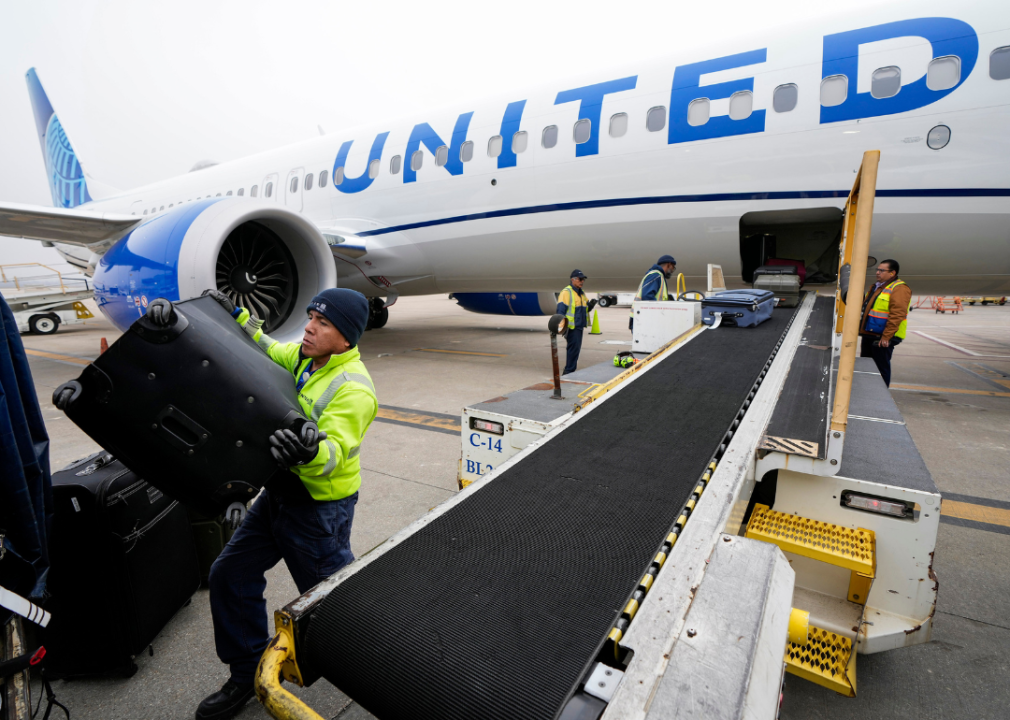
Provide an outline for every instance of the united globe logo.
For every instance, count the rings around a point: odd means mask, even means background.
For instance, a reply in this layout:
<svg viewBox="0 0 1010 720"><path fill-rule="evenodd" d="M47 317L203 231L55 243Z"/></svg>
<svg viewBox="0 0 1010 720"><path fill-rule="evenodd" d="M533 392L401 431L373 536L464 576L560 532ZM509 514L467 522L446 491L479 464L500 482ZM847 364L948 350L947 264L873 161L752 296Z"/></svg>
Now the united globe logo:
<svg viewBox="0 0 1010 720"><path fill-rule="evenodd" d="M65 208L72 208L92 200L88 192L82 168L63 128L55 114L50 117L46 133L46 157L54 206Z"/></svg>

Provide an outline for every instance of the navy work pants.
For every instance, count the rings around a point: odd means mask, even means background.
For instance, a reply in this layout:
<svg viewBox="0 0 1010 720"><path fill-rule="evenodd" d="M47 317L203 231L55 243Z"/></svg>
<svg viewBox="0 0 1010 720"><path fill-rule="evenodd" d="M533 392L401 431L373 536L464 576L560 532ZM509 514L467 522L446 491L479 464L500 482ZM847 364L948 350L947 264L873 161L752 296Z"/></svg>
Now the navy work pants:
<svg viewBox="0 0 1010 720"><path fill-rule="evenodd" d="M566 364L562 376L574 372L577 368L578 359L581 351L584 328L570 329L566 335L567 343Z"/></svg>
<svg viewBox="0 0 1010 720"><path fill-rule="evenodd" d="M358 493L337 501L323 502L308 501L288 503L265 490L255 502L243 522L212 566L209 579L211 607L217 653L222 662L230 665L232 681L242 684L252 683L258 662L270 639L266 602L264 596L266 585L265 572L284 559L300 594L305 592L354 560L350 545L350 532Z"/></svg>
<svg viewBox="0 0 1010 720"><path fill-rule="evenodd" d="M885 383L889 388L891 377L891 359L894 348L903 341L901 338L891 338L889 346L885 348L873 344L879 341L879 336L864 336L861 336L861 357L869 357L873 359Z"/></svg>

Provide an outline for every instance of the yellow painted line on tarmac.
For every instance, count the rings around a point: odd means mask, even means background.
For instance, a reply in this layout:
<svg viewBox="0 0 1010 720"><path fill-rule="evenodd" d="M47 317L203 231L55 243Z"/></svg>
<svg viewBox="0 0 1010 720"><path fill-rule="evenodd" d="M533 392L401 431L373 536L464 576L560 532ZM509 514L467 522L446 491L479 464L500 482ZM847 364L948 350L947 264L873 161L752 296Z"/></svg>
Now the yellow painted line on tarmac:
<svg viewBox="0 0 1010 720"><path fill-rule="evenodd" d="M450 431L454 434L459 434L461 430L460 420L438 415L379 406L377 419L400 424L418 426L422 429L435 429L443 431Z"/></svg>
<svg viewBox="0 0 1010 720"><path fill-rule="evenodd" d="M917 392L937 392L995 397L1005 397L1010 398L1010 392L985 391L926 386L898 384L892 383L890 388L893 389Z"/></svg>
<svg viewBox="0 0 1010 720"><path fill-rule="evenodd" d="M26 354L33 356L73 363L85 366L91 364L92 360L63 354L25 348Z"/></svg>
<svg viewBox="0 0 1010 720"><path fill-rule="evenodd" d="M508 354L482 353L484 352L464 351L442 349L420 348L416 348L415 351L429 352L436 353L455 354L481 356L492 357L508 357Z"/></svg>
<svg viewBox="0 0 1010 720"><path fill-rule="evenodd" d="M942 503L941 515L1006 527L1010 527L1010 510L944 499Z"/></svg>

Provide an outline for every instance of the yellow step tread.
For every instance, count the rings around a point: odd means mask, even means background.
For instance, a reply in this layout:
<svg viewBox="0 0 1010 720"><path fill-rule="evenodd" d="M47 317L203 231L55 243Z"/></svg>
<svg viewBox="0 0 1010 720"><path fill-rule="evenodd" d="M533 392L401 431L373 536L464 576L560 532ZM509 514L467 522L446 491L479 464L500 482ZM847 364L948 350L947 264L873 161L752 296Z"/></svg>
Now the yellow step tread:
<svg viewBox="0 0 1010 720"><path fill-rule="evenodd" d="M775 511L764 505L757 504L748 523L746 537L776 544L784 551L811 558L854 571L872 578L875 574L875 536L873 531L861 528L854 529Z"/></svg>
<svg viewBox="0 0 1010 720"><path fill-rule="evenodd" d="M808 642L804 645L788 642L785 655L786 670L790 673L808 680L839 693L851 697L855 696L856 681L855 674L855 655L850 638L810 625Z"/></svg>

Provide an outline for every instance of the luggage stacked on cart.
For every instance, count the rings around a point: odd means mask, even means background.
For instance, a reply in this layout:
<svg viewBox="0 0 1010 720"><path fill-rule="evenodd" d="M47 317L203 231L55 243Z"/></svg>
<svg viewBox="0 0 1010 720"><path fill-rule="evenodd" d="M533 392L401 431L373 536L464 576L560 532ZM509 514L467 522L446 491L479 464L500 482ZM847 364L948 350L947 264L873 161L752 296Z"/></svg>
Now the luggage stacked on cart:
<svg viewBox="0 0 1010 720"><path fill-rule="evenodd" d="M48 673L60 677L109 673L132 675L136 670L135 657L148 648L172 617L187 603L200 584L199 568L188 516L182 505L142 479L105 451L78 461L52 476L54 514L49 545L51 566L48 577L49 599L45 605L53 617L43 635Z"/></svg>
<svg viewBox="0 0 1010 720"><path fill-rule="evenodd" d="M713 325L719 312L721 314L722 324L741 327L749 327L756 326L771 318L775 302L775 295L769 290L748 290L728 290L711 294L702 301L702 322L707 325Z"/></svg>
<svg viewBox="0 0 1010 720"><path fill-rule="evenodd" d="M65 410L68 416L102 447L153 485L211 519L231 508L242 508L278 470L266 440L276 429L287 428L299 432L306 420L301 411L290 373L272 361L214 299L206 297L176 303L173 324L162 329L142 317L74 381L68 383L76 392Z"/></svg>
<svg viewBox="0 0 1010 720"><path fill-rule="evenodd" d="M774 292L777 306L788 307L796 307L799 303L800 288L802 283L797 266L792 265L766 265L756 268L753 277L753 289L758 290L764 290Z"/></svg>

